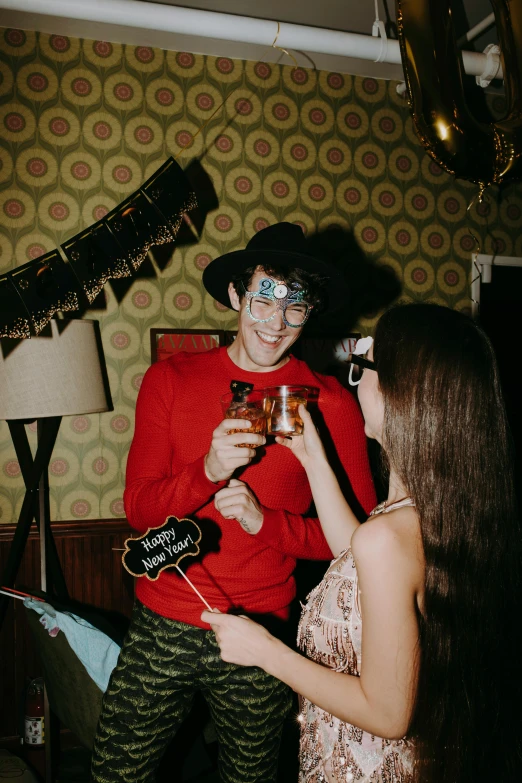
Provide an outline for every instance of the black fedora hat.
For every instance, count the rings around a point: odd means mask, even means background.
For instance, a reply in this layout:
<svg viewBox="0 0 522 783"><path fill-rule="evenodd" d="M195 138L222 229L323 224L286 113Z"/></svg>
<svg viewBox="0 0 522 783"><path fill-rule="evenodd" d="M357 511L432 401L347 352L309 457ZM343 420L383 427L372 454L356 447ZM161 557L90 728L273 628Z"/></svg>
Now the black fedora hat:
<svg viewBox="0 0 522 783"><path fill-rule="evenodd" d="M347 287L345 279L333 265L309 252L307 242L302 230L298 225L286 222L281 222L267 227L256 233L248 243L245 249L231 252L218 257L207 266L203 273L203 284L212 297L225 306L231 308L228 287L232 278L252 266L259 266L287 269L299 269L326 277L327 307L329 311L338 309L346 301Z"/></svg>

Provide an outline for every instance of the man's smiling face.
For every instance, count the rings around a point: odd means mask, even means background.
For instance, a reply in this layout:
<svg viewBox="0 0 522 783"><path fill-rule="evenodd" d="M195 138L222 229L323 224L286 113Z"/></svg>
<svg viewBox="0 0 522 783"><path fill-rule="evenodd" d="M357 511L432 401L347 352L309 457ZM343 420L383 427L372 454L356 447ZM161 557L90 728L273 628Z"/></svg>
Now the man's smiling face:
<svg viewBox="0 0 522 783"><path fill-rule="evenodd" d="M302 332L302 327L296 328L288 326L284 323L282 310L278 309L273 319L265 323L258 323L251 318L247 311L247 300L244 296L240 299L232 283L228 286L232 306L239 312L238 327L238 335L228 353L238 365L253 372L260 372L276 369L286 361L285 356ZM258 266L247 289L253 292L258 291L260 279L270 277L262 268Z"/></svg>

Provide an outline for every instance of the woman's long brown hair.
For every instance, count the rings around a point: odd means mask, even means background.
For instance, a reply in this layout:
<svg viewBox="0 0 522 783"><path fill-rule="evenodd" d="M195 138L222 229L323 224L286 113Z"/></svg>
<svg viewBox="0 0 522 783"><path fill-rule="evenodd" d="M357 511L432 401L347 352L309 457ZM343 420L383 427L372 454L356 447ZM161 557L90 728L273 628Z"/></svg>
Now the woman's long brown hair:
<svg viewBox="0 0 522 783"><path fill-rule="evenodd" d="M468 316L436 305L413 304L392 308L379 321L375 336L374 357L384 404L383 447L388 461L415 502L420 522L426 564L424 612L419 618L420 662L417 697L410 733L416 744L416 783L512 783L522 779L521 734L521 679L522 667L520 598L521 533L516 510L511 442L493 349L485 333Z"/></svg>

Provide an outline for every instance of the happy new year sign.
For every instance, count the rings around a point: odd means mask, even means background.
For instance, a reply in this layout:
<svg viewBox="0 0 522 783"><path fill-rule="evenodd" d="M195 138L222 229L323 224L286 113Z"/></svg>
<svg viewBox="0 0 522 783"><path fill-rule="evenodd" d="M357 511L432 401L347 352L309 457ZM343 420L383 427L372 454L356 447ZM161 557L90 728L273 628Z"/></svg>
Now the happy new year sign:
<svg viewBox="0 0 522 783"><path fill-rule="evenodd" d="M183 557L199 555L199 543L202 534L197 524L191 520L186 518L180 520L176 517L170 515L162 526L148 529L146 534L138 538L130 538L125 541L125 551L122 557L122 562L127 571L134 576L145 576L152 581L156 580L164 569L171 567L177 567Z"/></svg>

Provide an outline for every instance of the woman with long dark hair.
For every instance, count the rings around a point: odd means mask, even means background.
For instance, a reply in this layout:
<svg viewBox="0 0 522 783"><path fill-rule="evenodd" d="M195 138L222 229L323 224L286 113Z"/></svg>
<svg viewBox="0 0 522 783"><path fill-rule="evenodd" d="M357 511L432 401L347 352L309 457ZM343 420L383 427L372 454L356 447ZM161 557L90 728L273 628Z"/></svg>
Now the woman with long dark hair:
<svg viewBox="0 0 522 783"><path fill-rule="evenodd" d="M374 510L365 525L359 525L340 492L309 414L303 409L304 437L281 440L305 466L326 538L335 557L321 584L310 594L301 619L298 642L307 658L289 649L249 619L206 612L201 616L214 627L224 660L263 668L301 693L300 783L353 781L373 783L512 783L521 779L520 564L520 531L515 506L509 433L492 346L483 331L465 315L436 305L408 305L392 308L379 321L358 392L367 435L380 441L389 472L389 498Z"/></svg>

